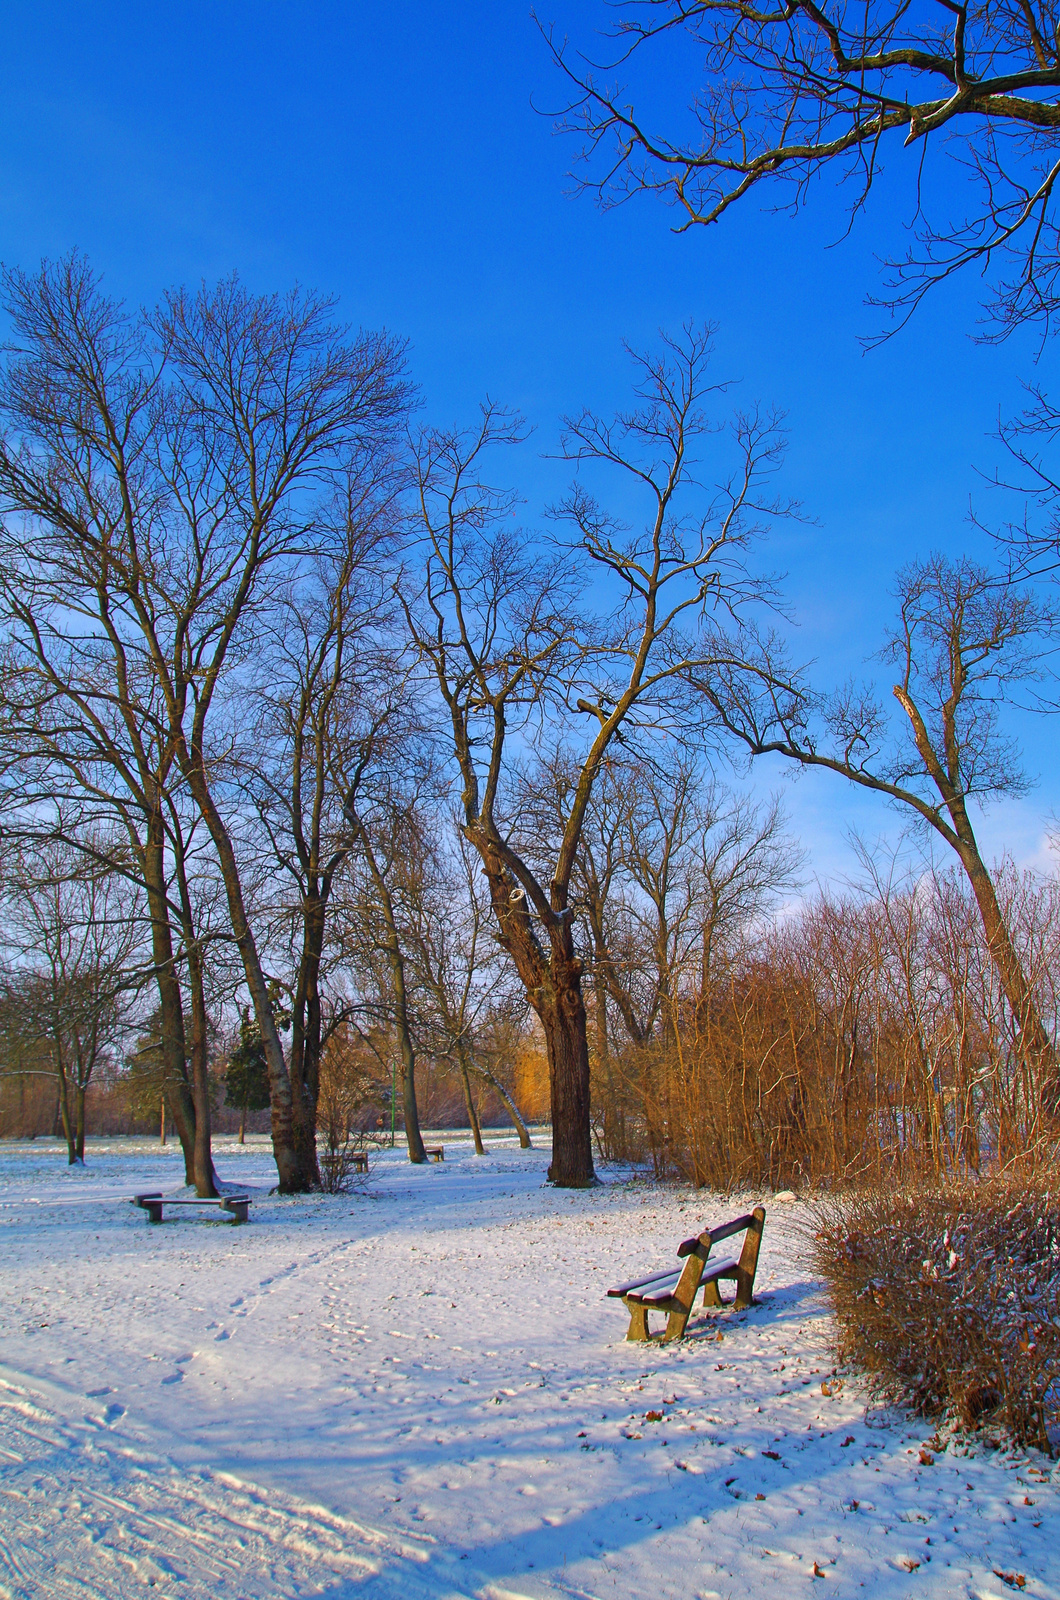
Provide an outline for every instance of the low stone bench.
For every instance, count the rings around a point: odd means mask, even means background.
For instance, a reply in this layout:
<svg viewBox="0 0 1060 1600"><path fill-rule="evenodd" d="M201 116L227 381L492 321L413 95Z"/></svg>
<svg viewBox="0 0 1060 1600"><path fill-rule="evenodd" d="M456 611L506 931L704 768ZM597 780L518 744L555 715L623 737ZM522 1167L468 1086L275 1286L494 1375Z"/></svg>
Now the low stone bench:
<svg viewBox="0 0 1060 1600"><path fill-rule="evenodd" d="M162 1208L187 1207L192 1206L214 1208L230 1216L235 1224L247 1222L250 1199L245 1195L227 1195L215 1198L185 1197L170 1197L157 1193L135 1194L132 1203L147 1211L150 1223L160 1223L164 1220Z"/></svg>
<svg viewBox="0 0 1060 1600"><path fill-rule="evenodd" d="M735 1310L744 1309L753 1303L753 1289L765 1216L764 1208L757 1206L753 1212L681 1242L677 1250L678 1258L686 1258L684 1267L671 1268L609 1290L608 1298L621 1298L631 1316L626 1338L631 1341L645 1341L659 1336L664 1343L683 1337L698 1289L702 1286L704 1307L719 1307L724 1304L717 1285L723 1279L736 1281ZM745 1235L739 1258L711 1258L712 1246L741 1232ZM668 1320L665 1331L661 1336L650 1333L648 1318L649 1311L666 1312Z"/></svg>

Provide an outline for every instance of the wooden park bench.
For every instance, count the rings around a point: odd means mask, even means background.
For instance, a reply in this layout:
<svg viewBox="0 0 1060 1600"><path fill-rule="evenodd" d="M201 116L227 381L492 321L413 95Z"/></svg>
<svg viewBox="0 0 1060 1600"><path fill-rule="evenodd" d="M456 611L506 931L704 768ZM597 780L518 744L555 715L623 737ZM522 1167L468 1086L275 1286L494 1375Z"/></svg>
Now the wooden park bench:
<svg viewBox="0 0 1060 1600"><path fill-rule="evenodd" d="M369 1169L368 1162L368 1153L364 1151L352 1153L353 1170L357 1173L367 1174Z"/></svg>
<svg viewBox="0 0 1060 1600"><path fill-rule="evenodd" d="M424 1152L427 1159L439 1162L444 1161L444 1146L424 1146Z"/></svg>
<svg viewBox="0 0 1060 1600"><path fill-rule="evenodd" d="M648 1320L649 1311L667 1312L668 1319L662 1342L683 1338L698 1288L703 1285L703 1306L719 1307L725 1304L718 1289L719 1280L731 1279L736 1281L735 1309L743 1309L753 1304L753 1289L765 1216L763 1207L756 1207L752 1213L683 1241L677 1249L678 1258L686 1258L684 1266L654 1273L643 1279L608 1290L609 1298L621 1298L630 1313L630 1323L626 1338L631 1341L645 1341L655 1337L650 1332ZM745 1236L739 1258L711 1258L713 1246L743 1231Z"/></svg>
<svg viewBox="0 0 1060 1600"><path fill-rule="evenodd" d="M216 1208L232 1217L235 1224L247 1222L250 1199L245 1195L227 1195L216 1198L182 1197L168 1197L156 1192L134 1195L132 1203L147 1211L150 1223L159 1223L163 1221L163 1207L203 1206Z"/></svg>

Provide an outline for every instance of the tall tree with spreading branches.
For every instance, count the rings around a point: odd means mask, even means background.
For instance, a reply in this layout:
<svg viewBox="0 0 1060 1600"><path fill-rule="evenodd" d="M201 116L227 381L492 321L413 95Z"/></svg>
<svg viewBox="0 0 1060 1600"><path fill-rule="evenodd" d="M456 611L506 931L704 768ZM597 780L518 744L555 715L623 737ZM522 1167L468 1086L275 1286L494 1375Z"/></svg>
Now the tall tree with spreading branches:
<svg viewBox="0 0 1060 1600"><path fill-rule="evenodd" d="M748 540L779 511L769 488L781 447L776 415L758 412L735 417L728 435L733 454L711 489L699 482L695 457L705 433L719 431L707 419L709 333L690 330L656 354L637 358L636 406L610 422L585 412L566 423L564 455L580 473L556 514L572 534L567 540L535 541L514 525L515 499L483 481L488 447L521 438L519 422L486 406L479 426L465 433L425 432L416 449L424 582L420 594L404 600L410 635L437 691L441 725L459 774L461 823L483 866L501 945L509 953L544 1033L549 1063L553 1148L550 1179L559 1186L579 1187L594 1181L589 1100L589 1059L581 958L576 950L571 885L592 793L616 741L686 735L700 721L698 682L714 671L716 638L711 622L763 596L763 585L749 576L742 559ZM521 766L528 744L543 738L571 747L575 779L548 860L524 847L520 831ZM631 523L606 509L595 493L595 478L612 471L644 506L644 519Z"/></svg>

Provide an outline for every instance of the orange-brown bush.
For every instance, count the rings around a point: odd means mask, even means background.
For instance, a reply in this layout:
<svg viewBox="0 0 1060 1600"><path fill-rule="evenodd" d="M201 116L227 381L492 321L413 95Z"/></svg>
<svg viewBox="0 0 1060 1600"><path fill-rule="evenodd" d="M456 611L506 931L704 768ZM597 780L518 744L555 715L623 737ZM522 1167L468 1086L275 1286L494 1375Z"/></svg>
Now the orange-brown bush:
<svg viewBox="0 0 1060 1600"><path fill-rule="evenodd" d="M971 896L956 875L927 873L911 883L844 898L823 895L792 917L757 930L717 962L706 978L689 973L653 1034L642 1042L616 1042L597 1026L594 1084L598 1139L604 1158L650 1164L655 1174L723 1190L744 1186L809 1187L948 1178L995 1169L1032 1148L1047 1151L1056 1134L1043 1110L1042 1063L1028 1062L1001 992ZM1057 1026L1060 979L1060 885L1007 871L998 877L1009 919L1051 1028Z"/></svg>
<svg viewBox="0 0 1060 1600"><path fill-rule="evenodd" d="M1047 1427L1060 1416L1060 1191L1039 1181L1001 1177L931 1188L872 1188L817 1204L812 1252L816 1269L828 1285L840 1331L840 1355L867 1369L883 1393L929 1417L946 1417L967 1428L983 1425L1005 1426L1020 1442L1048 1446Z"/></svg>

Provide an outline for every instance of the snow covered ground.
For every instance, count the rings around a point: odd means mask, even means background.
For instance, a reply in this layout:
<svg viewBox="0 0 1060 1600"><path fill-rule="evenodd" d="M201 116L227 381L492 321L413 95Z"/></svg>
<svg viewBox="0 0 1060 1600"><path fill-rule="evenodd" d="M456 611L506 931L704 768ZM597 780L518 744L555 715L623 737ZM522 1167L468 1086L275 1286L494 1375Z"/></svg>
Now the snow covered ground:
<svg viewBox="0 0 1060 1600"><path fill-rule="evenodd" d="M542 1600L546 1597L731 1597L802 1594L809 1583L834 1596L1060 1596L1059 1469L1040 1456L932 1449L927 1427L876 1407L852 1375L833 1381L828 1308L799 1261L798 1207L769 1201L756 1308L697 1316L692 1337L670 1348L626 1345L623 1307L602 1297L612 1283L668 1262L680 1237L736 1213L734 1202L618 1181L578 1194L542 1187L547 1157L492 1134L485 1159L448 1135L445 1164L412 1169L399 1151L382 1153L361 1191L346 1197L276 1198L267 1141L218 1142L218 1171L254 1195L248 1227L189 1214L157 1228L123 1199L139 1188L180 1186L179 1155L139 1140L93 1141L86 1171L70 1171L52 1142L0 1146L0 1597L123 1600L150 1592L168 1600L251 1600L322 1595L332 1600Z"/></svg>

